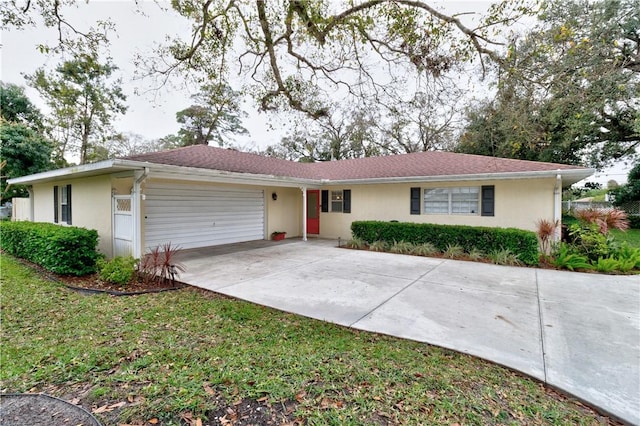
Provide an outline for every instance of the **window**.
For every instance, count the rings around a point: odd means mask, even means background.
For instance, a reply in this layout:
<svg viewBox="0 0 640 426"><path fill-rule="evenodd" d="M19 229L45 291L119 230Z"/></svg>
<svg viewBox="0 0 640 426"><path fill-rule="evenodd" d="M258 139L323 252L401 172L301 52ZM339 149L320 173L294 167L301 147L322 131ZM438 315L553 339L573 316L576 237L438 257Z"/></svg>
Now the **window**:
<svg viewBox="0 0 640 426"><path fill-rule="evenodd" d="M72 224L72 217L71 213L72 209L71 202L71 185L67 185L63 186L54 186L54 223L63 223Z"/></svg>
<svg viewBox="0 0 640 426"><path fill-rule="evenodd" d="M480 187L452 187L450 188L429 188L424 190L424 208L423 212L426 214L460 214L477 215L480 211Z"/></svg>
<svg viewBox="0 0 640 426"><path fill-rule="evenodd" d="M346 189L342 190L321 190L321 212L334 212L351 213L351 189Z"/></svg>
<svg viewBox="0 0 640 426"><path fill-rule="evenodd" d="M334 190L332 191L331 192L331 211L334 212L342 212L343 210L343 192L340 190L336 191Z"/></svg>
<svg viewBox="0 0 640 426"><path fill-rule="evenodd" d="M451 188L451 213L456 214L479 214L479 201L480 187L461 187L459 188Z"/></svg>

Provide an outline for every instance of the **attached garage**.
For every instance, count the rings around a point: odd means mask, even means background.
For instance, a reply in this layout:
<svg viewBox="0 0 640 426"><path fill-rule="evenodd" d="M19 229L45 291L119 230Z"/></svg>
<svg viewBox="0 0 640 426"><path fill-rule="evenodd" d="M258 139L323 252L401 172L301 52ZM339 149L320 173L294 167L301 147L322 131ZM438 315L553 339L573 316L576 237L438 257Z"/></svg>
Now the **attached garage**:
<svg viewBox="0 0 640 426"><path fill-rule="evenodd" d="M144 207L144 233L145 249L170 242L185 249L265 239L265 203L263 190L215 186L205 186L171 183L147 182L144 192L145 196Z"/></svg>

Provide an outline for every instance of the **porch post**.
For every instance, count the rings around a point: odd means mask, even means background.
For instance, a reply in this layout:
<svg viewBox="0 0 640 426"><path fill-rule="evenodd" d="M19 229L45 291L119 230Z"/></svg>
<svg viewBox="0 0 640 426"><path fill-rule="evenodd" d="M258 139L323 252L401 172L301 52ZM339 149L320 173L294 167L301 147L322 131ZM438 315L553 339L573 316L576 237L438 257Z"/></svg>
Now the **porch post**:
<svg viewBox="0 0 640 426"><path fill-rule="evenodd" d="M307 241L307 188L305 187L301 187L301 189L303 197L302 220L303 225L302 239L303 241Z"/></svg>
<svg viewBox="0 0 640 426"><path fill-rule="evenodd" d="M553 220L561 225L562 211L562 178L560 174L557 174L556 179L556 183L554 189L554 216ZM554 237L554 241L558 242L561 238L561 228L560 226L556 229Z"/></svg>
<svg viewBox="0 0 640 426"><path fill-rule="evenodd" d="M29 221L33 222L35 217L34 214L34 197L33 186L29 186L27 189L29 196Z"/></svg>
<svg viewBox="0 0 640 426"><path fill-rule="evenodd" d="M134 171L133 182L133 186L131 195L132 209L132 217L133 227L132 232L133 236L132 240L133 257L137 258L141 258L144 252L142 244L142 226L141 203L142 199L141 192L141 185L148 175L149 169L145 167L143 170L138 170Z"/></svg>

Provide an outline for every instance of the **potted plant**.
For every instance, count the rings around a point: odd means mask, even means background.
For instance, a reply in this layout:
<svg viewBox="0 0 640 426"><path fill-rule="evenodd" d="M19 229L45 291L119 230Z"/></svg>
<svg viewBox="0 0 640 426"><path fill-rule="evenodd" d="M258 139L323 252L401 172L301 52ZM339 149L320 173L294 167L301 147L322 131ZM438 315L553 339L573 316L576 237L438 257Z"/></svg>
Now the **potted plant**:
<svg viewBox="0 0 640 426"><path fill-rule="evenodd" d="M286 232L280 231L275 231L271 234L272 240L277 241L282 240L285 238L286 234Z"/></svg>

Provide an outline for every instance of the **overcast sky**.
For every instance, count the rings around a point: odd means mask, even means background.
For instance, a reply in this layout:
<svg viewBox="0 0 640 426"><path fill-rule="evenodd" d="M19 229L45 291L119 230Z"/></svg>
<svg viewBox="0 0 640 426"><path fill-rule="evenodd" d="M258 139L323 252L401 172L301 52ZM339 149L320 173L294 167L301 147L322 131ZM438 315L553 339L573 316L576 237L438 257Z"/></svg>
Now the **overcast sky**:
<svg viewBox="0 0 640 426"><path fill-rule="evenodd" d="M151 1L140 1L137 7L133 1L92 0L87 4L81 0L76 8L65 9L65 17L79 28L90 26L98 19L110 18L116 24L116 32L110 34L111 46L110 51L114 63L119 67L129 108L125 116L117 120L115 126L118 131L138 133L147 139L155 139L177 132L179 127L175 119L176 112L190 105L189 96L198 89L191 87L191 92L174 90L167 87L160 91L149 91L145 83L134 79L133 57L137 53L151 52L154 43L162 42L168 35L188 38L190 34L190 24L171 9L168 2L158 5ZM36 46L55 40L57 34L54 30L43 28L29 28L19 31L13 30L0 32L1 40L0 80L26 86L23 75L32 73L39 67L53 67L60 62L60 57L49 57L37 51ZM261 148L277 143L284 134L279 128L278 118L273 115L258 114L253 104L246 103L243 108L250 114L244 125L250 132L250 137L237 140L242 145L254 145ZM491 2L484 0L468 0L464 1L446 1L448 11L472 11L480 13L486 9ZM589 179L605 184L610 178L620 182L625 181L628 167L619 166ZM47 110L35 91L27 87L27 94L41 110Z"/></svg>

